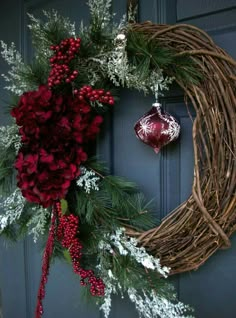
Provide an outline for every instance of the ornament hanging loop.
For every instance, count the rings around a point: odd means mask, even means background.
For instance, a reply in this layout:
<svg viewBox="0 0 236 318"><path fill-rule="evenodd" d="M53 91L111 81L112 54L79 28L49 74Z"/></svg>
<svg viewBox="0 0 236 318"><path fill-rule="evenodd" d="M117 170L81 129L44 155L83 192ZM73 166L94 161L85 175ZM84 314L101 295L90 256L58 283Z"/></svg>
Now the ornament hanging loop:
<svg viewBox="0 0 236 318"><path fill-rule="evenodd" d="M155 98L155 102L158 103L159 91L159 84L158 83L154 85L154 90Z"/></svg>

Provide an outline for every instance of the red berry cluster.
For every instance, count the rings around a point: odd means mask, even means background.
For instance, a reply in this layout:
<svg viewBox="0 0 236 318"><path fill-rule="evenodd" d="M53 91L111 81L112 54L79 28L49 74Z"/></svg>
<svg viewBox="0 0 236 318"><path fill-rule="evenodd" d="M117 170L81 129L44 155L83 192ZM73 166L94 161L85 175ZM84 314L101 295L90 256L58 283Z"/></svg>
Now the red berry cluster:
<svg viewBox="0 0 236 318"><path fill-rule="evenodd" d="M49 48L54 51L54 55L50 59L51 70L48 79L48 83L49 87L61 84L64 80L67 83L73 82L78 75L78 70L71 70L69 66L70 62L74 59L80 47L80 38L76 39L72 38L68 38L61 41L59 45L54 45Z"/></svg>
<svg viewBox="0 0 236 318"><path fill-rule="evenodd" d="M79 217L72 214L68 215L62 215L60 202L55 204L59 218L59 222L57 232L57 238L61 243L63 247L68 249L71 257L74 271L76 274L80 275L81 279L81 285L85 286L89 284L90 286L90 291L93 296L103 296L104 294L105 286L103 282L100 278L95 277L93 270L85 270L80 267L80 260L82 256L82 245L77 237L79 221Z"/></svg>
<svg viewBox="0 0 236 318"><path fill-rule="evenodd" d="M88 99L88 100L93 101L97 101L101 103L105 103L110 105L114 105L114 99L110 91L106 91L103 89L94 89L90 86L84 86L79 90L74 90L74 94L79 96L79 100L84 101Z"/></svg>
<svg viewBox="0 0 236 318"><path fill-rule="evenodd" d="M43 256L42 272L40 284L37 297L37 304L36 309L35 318L41 318L41 317L43 313L43 308L42 301L45 296L45 287L47 282L49 271L50 263L50 259L52 255L53 251L55 236L55 229L56 215L55 211L53 211L53 215L51 220L51 224L47 241Z"/></svg>

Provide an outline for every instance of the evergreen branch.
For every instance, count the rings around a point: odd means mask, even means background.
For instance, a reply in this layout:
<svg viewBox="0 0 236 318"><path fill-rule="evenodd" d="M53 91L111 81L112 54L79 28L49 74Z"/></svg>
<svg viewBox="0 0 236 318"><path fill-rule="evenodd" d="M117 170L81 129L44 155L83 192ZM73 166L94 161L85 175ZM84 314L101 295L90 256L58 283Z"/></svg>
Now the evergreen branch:
<svg viewBox="0 0 236 318"><path fill-rule="evenodd" d="M120 222L121 225L128 225L136 229L140 229L149 228L156 223L150 211L150 206L151 202L146 202L145 197L142 193L139 192L136 184L125 179L120 177L108 175L103 174L104 169L104 165L100 163L97 163L97 170L93 169L91 164L86 165L95 172L102 180L100 184L100 188L102 188L109 195L112 207L117 210L116 216L117 214L116 220Z"/></svg>
<svg viewBox="0 0 236 318"><path fill-rule="evenodd" d="M32 37L32 43L36 51L36 58L42 59L48 59L51 55L50 46L60 43L61 40L71 37L75 37L75 25L70 22L70 20L59 15L54 9L50 11L43 11L44 15L47 19L47 22L36 19L33 15L29 14L28 15L30 19L30 25L28 26L31 31Z"/></svg>
<svg viewBox="0 0 236 318"><path fill-rule="evenodd" d="M20 138L17 131L18 130L16 125L12 125L10 126L6 126L0 127L0 150L1 154L0 161L0 195L6 195L4 196L11 194L15 190L16 186L16 180L14 164L17 153L20 147Z"/></svg>
<svg viewBox="0 0 236 318"><path fill-rule="evenodd" d="M135 66L135 69L141 74L142 78L150 78L150 71L155 70L161 69L168 75L177 79L180 79L188 83L197 84L201 79L201 75L194 60L190 57L186 56L180 56L176 54L175 50L171 48L166 46L166 47L159 43L156 39L151 41L143 34L141 34L138 32L129 31L127 37L127 51L130 63Z"/></svg>

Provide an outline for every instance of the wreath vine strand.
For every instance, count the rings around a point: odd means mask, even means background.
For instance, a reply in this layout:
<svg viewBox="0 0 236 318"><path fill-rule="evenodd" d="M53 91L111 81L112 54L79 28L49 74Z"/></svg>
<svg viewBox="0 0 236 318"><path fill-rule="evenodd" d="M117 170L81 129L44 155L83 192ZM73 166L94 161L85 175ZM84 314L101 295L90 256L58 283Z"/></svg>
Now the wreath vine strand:
<svg viewBox="0 0 236 318"><path fill-rule="evenodd" d="M196 112L196 118L193 124L194 170L194 180L190 197L165 218L159 226L142 233L128 230L128 234L135 236L144 247L154 255L160 257L162 264L171 267L171 274L174 274L196 269L201 265L214 253L220 248L226 248L230 247L229 237L236 231L236 197L235 193L236 167L236 145L235 141L236 133L236 98L235 85L236 63L223 49L219 48L205 32L193 26L183 24L171 26L154 24L149 22L132 25L132 31L144 34L150 39L158 41L162 45L175 50L178 56L187 55L197 64L202 75L202 81L196 84L187 83L177 79L177 82L193 105Z"/></svg>

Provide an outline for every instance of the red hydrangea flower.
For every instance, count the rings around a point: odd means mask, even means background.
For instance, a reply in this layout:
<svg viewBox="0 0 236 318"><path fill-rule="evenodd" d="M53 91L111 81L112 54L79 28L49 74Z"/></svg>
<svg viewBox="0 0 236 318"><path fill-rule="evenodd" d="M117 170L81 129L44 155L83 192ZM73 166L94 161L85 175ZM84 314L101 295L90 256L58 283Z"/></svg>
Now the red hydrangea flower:
<svg viewBox="0 0 236 318"><path fill-rule="evenodd" d="M18 171L17 177L18 185L22 191L23 196L29 201L41 204L45 207L52 205L54 201L65 197L72 180L80 175L79 165L83 162L87 160L87 155L84 150L84 146L98 134L100 125L104 119L100 116L95 114L87 99L82 100L77 96L65 96L54 94L47 86L43 85L36 90L24 93L21 97L18 106L14 107L11 113L16 120L17 125L20 126L19 132L21 136L22 146L16 159L15 166Z"/></svg>

